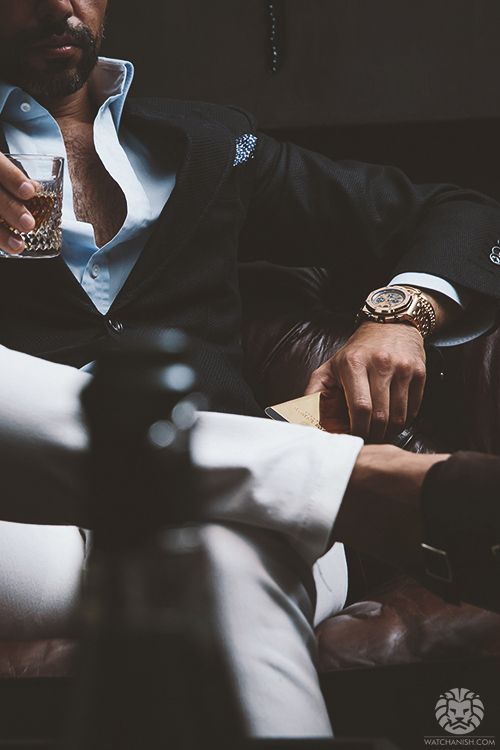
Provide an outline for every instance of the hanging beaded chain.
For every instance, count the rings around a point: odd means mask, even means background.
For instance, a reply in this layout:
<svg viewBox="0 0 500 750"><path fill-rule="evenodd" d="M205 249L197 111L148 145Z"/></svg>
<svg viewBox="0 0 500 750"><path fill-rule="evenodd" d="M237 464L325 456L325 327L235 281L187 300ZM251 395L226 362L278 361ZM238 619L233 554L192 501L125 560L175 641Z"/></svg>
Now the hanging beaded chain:
<svg viewBox="0 0 500 750"><path fill-rule="evenodd" d="M271 58L270 60L272 73L277 73L282 65L283 59L283 51L282 47L283 35L283 3L279 0L266 0L269 19L269 37Z"/></svg>

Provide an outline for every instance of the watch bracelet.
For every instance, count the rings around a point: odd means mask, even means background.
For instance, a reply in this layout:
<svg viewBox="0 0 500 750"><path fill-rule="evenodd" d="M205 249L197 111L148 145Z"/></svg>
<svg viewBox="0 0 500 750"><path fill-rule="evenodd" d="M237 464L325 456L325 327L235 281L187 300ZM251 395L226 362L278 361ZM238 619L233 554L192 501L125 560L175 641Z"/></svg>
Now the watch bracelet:
<svg viewBox="0 0 500 750"><path fill-rule="evenodd" d="M417 303L414 312L414 319L417 324L416 326L424 338L432 334L436 326L436 317L434 308L431 302L419 291Z"/></svg>

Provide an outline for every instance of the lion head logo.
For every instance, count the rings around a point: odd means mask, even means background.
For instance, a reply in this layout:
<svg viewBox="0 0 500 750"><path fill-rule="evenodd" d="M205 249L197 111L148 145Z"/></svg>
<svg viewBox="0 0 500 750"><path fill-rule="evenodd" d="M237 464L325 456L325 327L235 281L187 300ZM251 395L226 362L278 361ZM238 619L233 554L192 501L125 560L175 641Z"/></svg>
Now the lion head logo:
<svg viewBox="0 0 500 750"><path fill-rule="evenodd" d="M460 735L467 734L477 729L484 717L484 705L478 694L465 688L453 688L440 695L435 707L436 718L441 727L450 733Z"/></svg>

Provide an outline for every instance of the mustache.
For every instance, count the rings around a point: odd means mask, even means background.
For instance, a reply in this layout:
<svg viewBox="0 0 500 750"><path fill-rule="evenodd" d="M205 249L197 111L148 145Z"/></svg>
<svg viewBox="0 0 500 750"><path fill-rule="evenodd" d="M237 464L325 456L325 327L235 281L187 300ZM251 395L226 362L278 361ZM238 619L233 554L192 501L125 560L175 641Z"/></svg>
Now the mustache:
<svg viewBox="0 0 500 750"><path fill-rule="evenodd" d="M64 21L57 24L52 24L39 28L35 31L20 33L12 40L12 45L16 48L27 48L38 44L42 44L53 37L63 36L75 44L73 45L88 49L95 49L98 42L88 27L82 24L75 27L70 26Z"/></svg>

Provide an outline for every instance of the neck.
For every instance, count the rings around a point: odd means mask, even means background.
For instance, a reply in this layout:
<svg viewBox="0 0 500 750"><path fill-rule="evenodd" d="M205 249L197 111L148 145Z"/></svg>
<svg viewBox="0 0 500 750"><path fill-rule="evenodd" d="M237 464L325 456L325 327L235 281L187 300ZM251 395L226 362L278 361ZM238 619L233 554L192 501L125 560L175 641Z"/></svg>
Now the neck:
<svg viewBox="0 0 500 750"><path fill-rule="evenodd" d="M97 108L91 96L88 83L87 81L82 88L72 94L62 98L43 102L44 105L61 127L64 124L78 123L83 124L93 123L96 114Z"/></svg>

